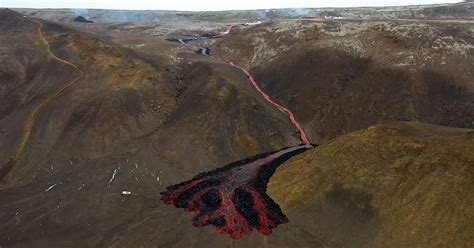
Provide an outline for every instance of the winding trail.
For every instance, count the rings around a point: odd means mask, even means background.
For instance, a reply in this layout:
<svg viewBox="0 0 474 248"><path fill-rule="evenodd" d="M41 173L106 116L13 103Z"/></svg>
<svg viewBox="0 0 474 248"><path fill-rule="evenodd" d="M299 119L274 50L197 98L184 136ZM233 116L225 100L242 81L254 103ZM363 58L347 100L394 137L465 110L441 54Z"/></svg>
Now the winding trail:
<svg viewBox="0 0 474 248"><path fill-rule="evenodd" d="M0 181L8 174L15 164L21 157L25 150L28 143L30 139L31 134L34 127L37 119L42 110L61 95L72 87L75 83L84 78L85 72L81 69L75 64L67 60L61 58L54 54L49 43L43 34L43 23L37 20L26 17L25 18L30 20L38 24L38 33L39 37L42 42L46 47L48 53L53 59L70 66L77 70L81 74L53 94L48 97L44 100L37 106L33 110L28 117L24 129L20 142L17 147L15 152L8 163L0 168Z"/></svg>

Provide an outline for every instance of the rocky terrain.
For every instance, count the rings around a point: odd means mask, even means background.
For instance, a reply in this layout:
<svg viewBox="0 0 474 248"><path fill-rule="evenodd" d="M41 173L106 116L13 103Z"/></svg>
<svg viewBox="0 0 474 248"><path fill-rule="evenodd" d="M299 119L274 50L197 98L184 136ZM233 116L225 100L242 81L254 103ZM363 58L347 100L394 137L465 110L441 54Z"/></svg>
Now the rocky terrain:
<svg viewBox="0 0 474 248"><path fill-rule="evenodd" d="M346 20L306 20L295 10L270 11L263 24L248 26L239 24L260 19L261 11L180 13L170 12L126 12L99 10L84 12L65 10L0 10L0 239L0 246L13 247L314 247L468 247L474 246L473 186L474 70L474 31L472 23L472 2L463 4L379 9L336 9L332 15L348 16ZM263 89L278 102L292 110L311 141L322 145L294 157L281 165L270 181L268 192L290 221L277 227L269 237L255 233L237 240L217 234L214 227L197 228L191 225L194 215L168 206L159 199L167 187L191 179L196 175L245 158L301 144L299 134L286 115L270 104L254 89L243 71L228 64L228 59L248 69ZM77 65L86 75L39 111L26 147L20 158L11 168L6 165L16 151L28 120L35 109L79 75L76 69L53 58L39 35L39 26L29 15L43 24L42 32L55 55ZM225 31L228 23L235 24L230 35L183 44L165 39L216 35ZM197 54L195 46L207 47L214 58ZM95 23L73 22L78 15ZM318 14L323 10L310 10L307 14Z"/></svg>

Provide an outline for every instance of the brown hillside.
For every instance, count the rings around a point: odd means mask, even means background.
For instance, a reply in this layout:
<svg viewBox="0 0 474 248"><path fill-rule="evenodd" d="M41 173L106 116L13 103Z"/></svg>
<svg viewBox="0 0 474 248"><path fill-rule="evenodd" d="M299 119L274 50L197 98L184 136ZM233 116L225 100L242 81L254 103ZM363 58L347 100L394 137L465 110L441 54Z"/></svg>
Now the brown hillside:
<svg viewBox="0 0 474 248"><path fill-rule="evenodd" d="M292 160L278 170L270 182L269 193L279 202L295 225L300 227L308 240L319 240L331 247L471 247L474 243L474 198L472 192L474 188L474 130L449 128L414 122L402 122L391 124L373 126L367 129L343 136Z"/></svg>

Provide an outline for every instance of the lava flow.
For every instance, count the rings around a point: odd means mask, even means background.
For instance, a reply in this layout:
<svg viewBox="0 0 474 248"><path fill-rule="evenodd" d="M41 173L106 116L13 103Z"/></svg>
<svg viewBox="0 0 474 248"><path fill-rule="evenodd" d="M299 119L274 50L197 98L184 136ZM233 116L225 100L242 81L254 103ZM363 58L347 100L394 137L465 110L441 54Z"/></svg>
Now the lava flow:
<svg viewBox="0 0 474 248"><path fill-rule="evenodd" d="M282 111L288 114L290 120L297 129L300 135L301 140L307 145L311 145L304 131L301 126L296 120L293 113L288 109L282 106L271 99L269 95L264 92L258 85L251 74L245 69L236 65L233 61L229 61L229 64L239 69L244 72L249 80L252 84L253 86L265 99L268 102Z"/></svg>
<svg viewBox="0 0 474 248"><path fill-rule="evenodd" d="M267 236L280 224L287 223L288 220L279 207L266 193L267 184L277 167L293 156L301 153L312 147L304 131L290 110L273 101L258 85L250 73L229 60L229 64L243 71L253 86L264 98L268 102L282 111L288 114L290 120L299 132L303 145L286 148L276 152L261 154L232 163L212 171L199 174L190 180L167 188L166 192L161 193L163 202L179 208L183 208L187 211L200 213L193 218L193 225L200 227L211 225L216 226L219 233L228 234L234 239L239 239L244 235L250 235L254 228L259 232ZM191 40L175 39L168 40L185 44ZM205 48L199 48L198 53L214 58L204 51ZM232 25L227 30L223 35L231 33ZM199 39L194 36L193 40Z"/></svg>
<svg viewBox="0 0 474 248"><path fill-rule="evenodd" d="M166 192L161 193L163 202L179 208L183 208L187 211L200 213L193 218L193 225L200 227L208 225L213 225L217 227L217 232L224 234L229 234L231 238L238 239L245 235L249 235L254 228L259 232L268 236L276 226L289 222L277 204L266 194L267 183L278 166L290 158L311 148L308 144L284 149L276 152L261 154L232 163L212 171L199 174L191 180L172 186L168 187Z"/></svg>

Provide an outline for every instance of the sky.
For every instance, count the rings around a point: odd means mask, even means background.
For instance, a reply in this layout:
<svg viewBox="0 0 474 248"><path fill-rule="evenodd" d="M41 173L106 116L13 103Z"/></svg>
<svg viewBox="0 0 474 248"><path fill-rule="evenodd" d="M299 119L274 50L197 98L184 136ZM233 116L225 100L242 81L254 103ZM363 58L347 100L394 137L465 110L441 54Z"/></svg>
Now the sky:
<svg viewBox="0 0 474 248"><path fill-rule="evenodd" d="M200 11L205 10L209 11L220 10L262 9L280 8L327 7L349 7L372 6L396 6L426 4L449 3L462 2L459 0L357 0L333 0L329 1L317 0L237 0L233 1L223 0L136 0L122 0L0 0L0 7L23 8L90 8L107 9L160 10L177 10Z"/></svg>

